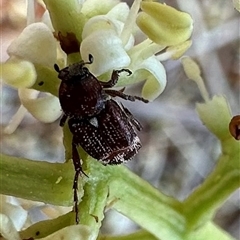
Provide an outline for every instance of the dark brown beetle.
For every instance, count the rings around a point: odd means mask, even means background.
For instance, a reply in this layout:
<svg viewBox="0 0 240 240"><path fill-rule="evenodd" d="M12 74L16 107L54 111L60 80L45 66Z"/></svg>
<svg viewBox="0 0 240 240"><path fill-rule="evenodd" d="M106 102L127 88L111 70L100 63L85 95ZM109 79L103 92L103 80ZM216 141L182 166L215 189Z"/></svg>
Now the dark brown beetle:
<svg viewBox="0 0 240 240"><path fill-rule="evenodd" d="M140 97L127 95L120 91L109 89L117 83L120 72L126 72L130 75L131 71L127 69L115 70L113 72L111 78L108 82L100 82L84 65L93 63L93 57L89 54L89 62L82 62L73 64L60 70L58 66L54 65L55 70L58 72L58 77L62 80L59 89L59 99L63 111L63 115L60 121L60 126L64 126L65 122L69 118L68 122L69 128L73 135L72 144L72 157L76 173L75 174L73 187L74 191L74 197L76 216L76 222L78 222L78 209L77 205L78 201L77 193L78 185L78 177L81 172L87 176L82 169L79 155L77 150L77 146L81 146L89 155L105 164L120 164L133 158L141 147L141 143L135 129L141 130L141 125L132 115L128 109L114 101L111 97L120 97L126 100L134 101L137 99L146 103L149 101Z"/></svg>

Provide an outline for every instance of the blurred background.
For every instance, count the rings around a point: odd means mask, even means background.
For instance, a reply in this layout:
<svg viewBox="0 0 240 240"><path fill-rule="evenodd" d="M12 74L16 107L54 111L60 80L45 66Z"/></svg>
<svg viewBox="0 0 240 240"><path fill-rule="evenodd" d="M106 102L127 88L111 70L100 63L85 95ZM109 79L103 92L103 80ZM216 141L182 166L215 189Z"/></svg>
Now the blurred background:
<svg viewBox="0 0 240 240"><path fill-rule="evenodd" d="M134 103L123 102L143 125L143 130L140 134L143 146L140 152L127 166L140 176L148 181L162 192L181 200L185 199L195 187L199 185L214 167L220 152L219 142L205 127L199 119L195 110L195 103L203 101L195 83L188 80L179 61L169 60L163 63L166 68L168 79L167 88L156 101L147 105L138 102ZM193 45L186 53L197 61L201 68L203 78L211 97L215 94L224 94L228 99L233 115L239 114L240 108L239 96L240 84L240 46L239 13L233 8L232 1L220 0L193 0L189 1L177 0L166 0L165 3L178 9L190 13L194 20L194 29L192 37ZM0 136L1 152L15 156L19 156L37 160L60 161L64 160L64 151L62 141L62 130L59 126L59 121L49 124L44 124L34 119L30 114L26 115L20 125L14 133L10 135L5 134L3 130L20 106L18 95L16 90L1 84L0 104ZM24 0L1 0L1 14L0 18L1 34L1 62L7 60L8 56L6 50L11 41L17 37L26 24L26 4ZM238 190L231 196L219 210L214 219L216 223L236 238L240 239L240 195ZM103 233L118 234L131 232L139 228L134 223L110 209L106 214L103 229ZM29 212L32 223L47 218L46 214L39 210L44 207L40 204L29 203ZM44 7L36 2L36 12L40 19L44 11ZM131 93L139 93L141 86L136 85L127 90ZM116 230L115 224L116 220L118 222ZM131 6L133 1L128 1Z"/></svg>

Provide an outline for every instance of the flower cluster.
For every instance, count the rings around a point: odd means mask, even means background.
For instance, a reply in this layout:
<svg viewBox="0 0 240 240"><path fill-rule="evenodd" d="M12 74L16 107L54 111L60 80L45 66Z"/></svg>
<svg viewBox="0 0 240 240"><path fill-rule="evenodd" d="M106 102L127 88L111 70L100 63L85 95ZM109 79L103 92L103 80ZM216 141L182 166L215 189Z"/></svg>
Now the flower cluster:
<svg viewBox="0 0 240 240"><path fill-rule="evenodd" d="M10 57L6 63L1 64L1 77L5 83L18 89L22 105L10 124L6 129L9 133L14 131L26 111L30 112L34 117L44 122L54 122L61 114L61 108L57 96L57 91L59 83L53 67L54 63L58 63L62 68L74 62L82 60L87 61L89 53L94 56L94 63L89 67L91 72L102 81L107 81L113 69L129 68L133 73L130 77L121 75L117 86L125 86L145 80L141 96L151 101L160 95L166 86L166 73L161 61L171 58L175 59L180 57L188 48L191 44L189 38L192 32L193 22L189 14L177 10L169 6L155 2L143 2L139 0L135 0L131 8L126 3L115 0L105 0L101 1L93 0L80 1L50 0L44 0L46 9L41 22L35 22L34 14L28 14L28 25L17 38L12 42L7 51ZM28 1L28 13L34 11L31 1ZM44 97L38 97L40 91L46 93Z"/></svg>

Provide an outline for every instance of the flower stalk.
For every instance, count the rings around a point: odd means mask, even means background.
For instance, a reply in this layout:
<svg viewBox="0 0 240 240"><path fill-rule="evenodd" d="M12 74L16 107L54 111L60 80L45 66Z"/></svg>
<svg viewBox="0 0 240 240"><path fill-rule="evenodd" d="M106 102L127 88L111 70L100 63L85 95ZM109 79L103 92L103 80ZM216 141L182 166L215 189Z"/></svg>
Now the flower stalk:
<svg viewBox="0 0 240 240"><path fill-rule="evenodd" d="M205 180L183 203L185 216L188 220L187 229L191 230L205 223L211 219L221 205L229 196L229 195L240 187L239 178L240 180L240 173L239 156L240 144L230 133L229 128L229 124L231 120L231 114L229 106L224 96L214 96L211 100L202 79L200 69L191 58L185 57L182 60L185 72L189 78L197 83L205 103L197 103L196 108L200 118L204 124L220 141L222 153L219 157L216 167L212 172Z"/></svg>

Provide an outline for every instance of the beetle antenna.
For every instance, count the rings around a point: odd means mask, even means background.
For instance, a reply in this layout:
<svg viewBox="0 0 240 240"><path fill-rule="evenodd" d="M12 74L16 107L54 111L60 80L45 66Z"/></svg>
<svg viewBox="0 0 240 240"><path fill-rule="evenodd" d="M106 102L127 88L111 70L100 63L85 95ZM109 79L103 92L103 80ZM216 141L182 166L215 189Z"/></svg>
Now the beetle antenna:
<svg viewBox="0 0 240 240"><path fill-rule="evenodd" d="M88 64L92 64L94 59L92 55L90 53L88 57L89 57L89 62L83 62L83 65Z"/></svg>

